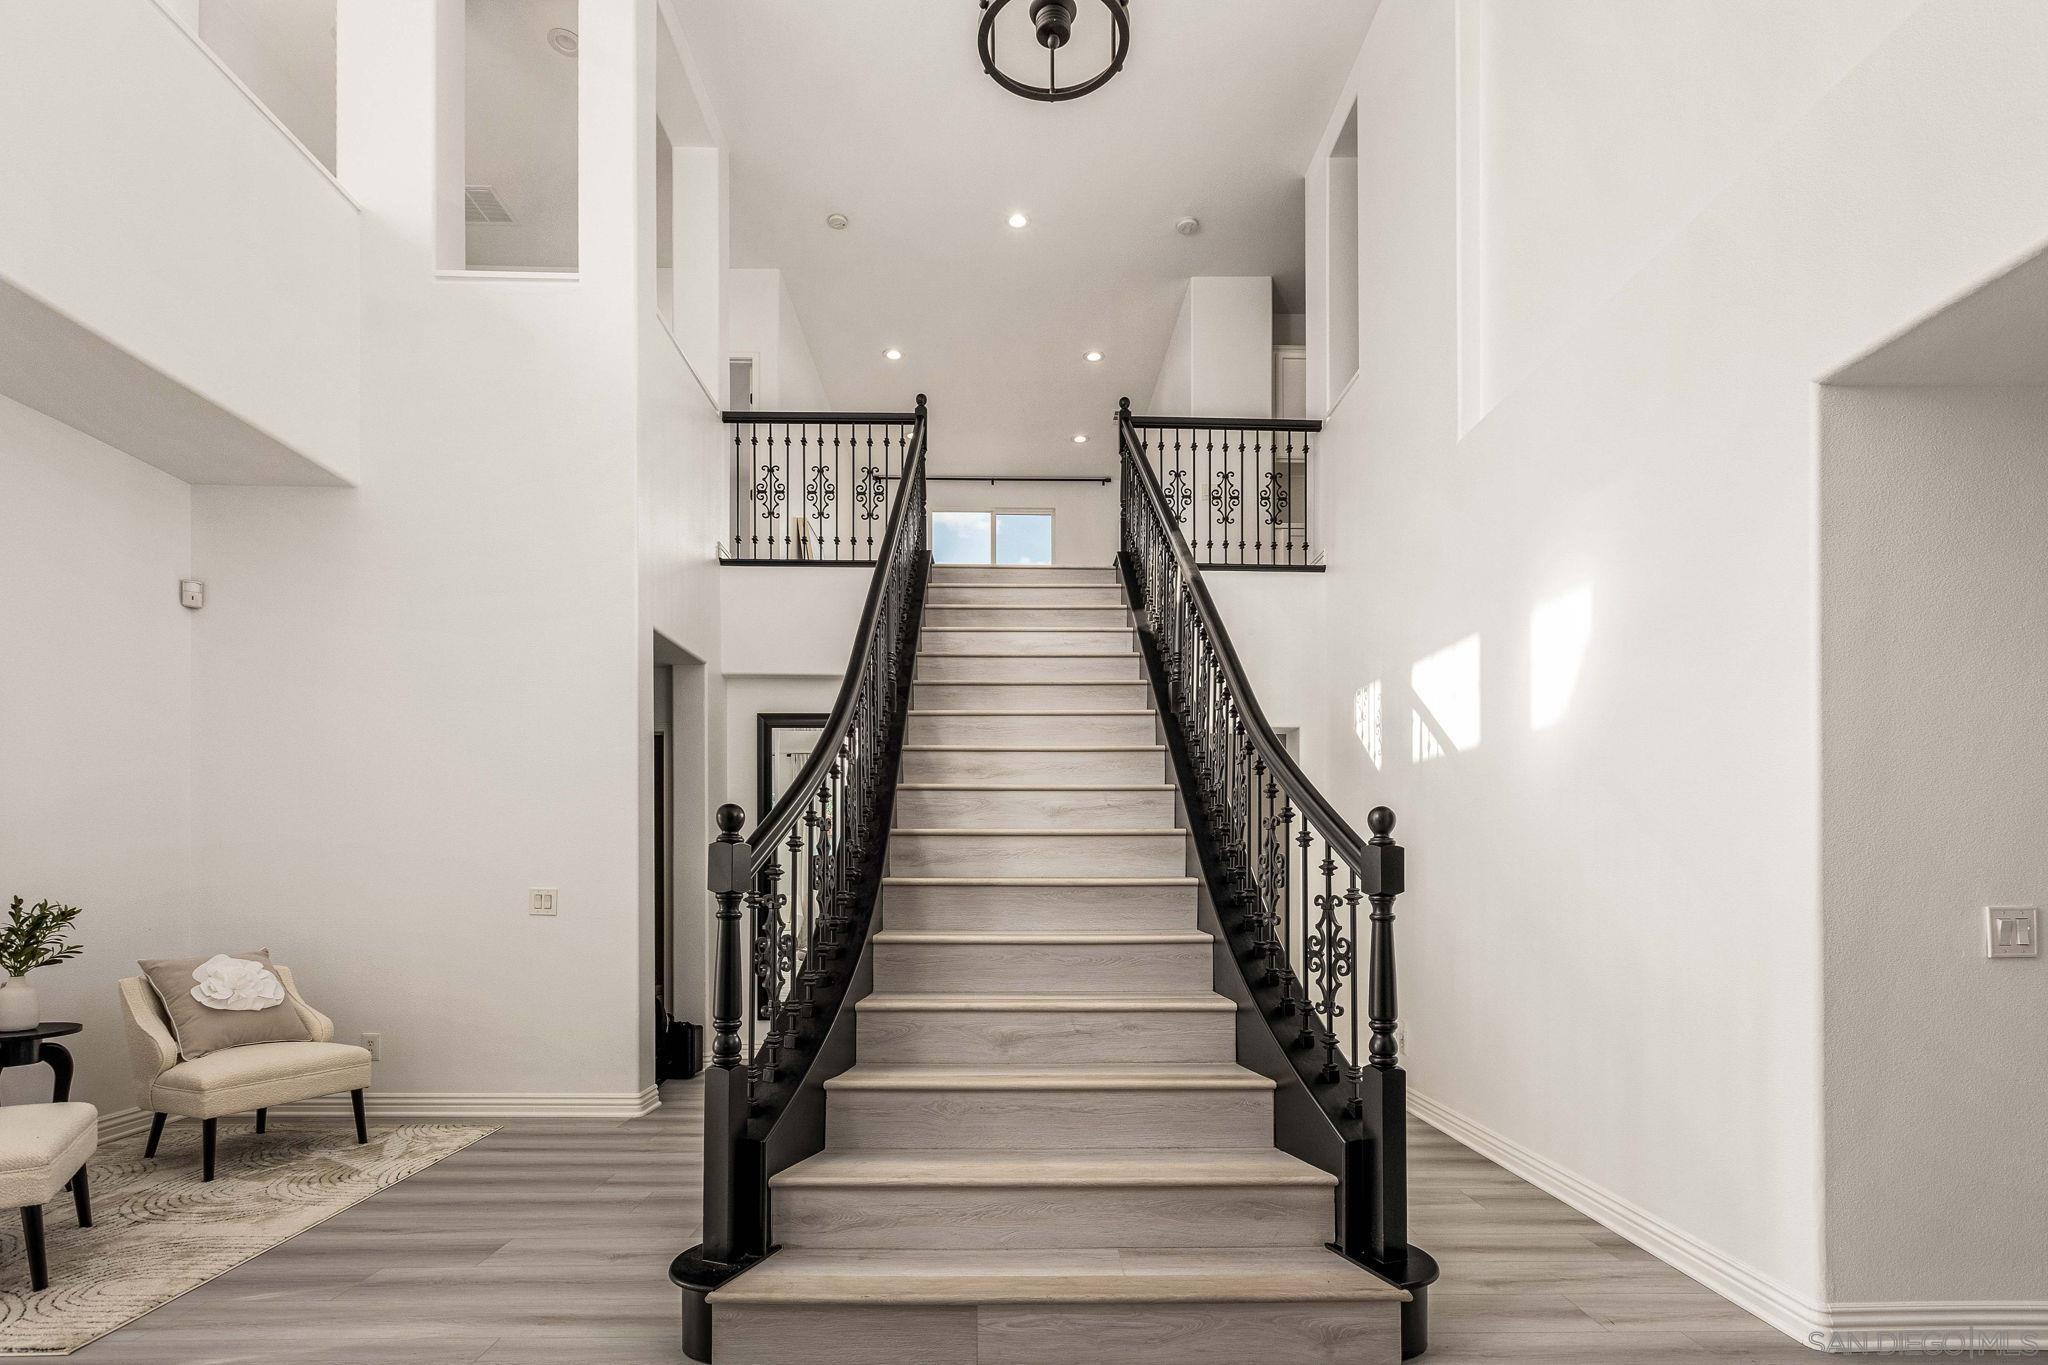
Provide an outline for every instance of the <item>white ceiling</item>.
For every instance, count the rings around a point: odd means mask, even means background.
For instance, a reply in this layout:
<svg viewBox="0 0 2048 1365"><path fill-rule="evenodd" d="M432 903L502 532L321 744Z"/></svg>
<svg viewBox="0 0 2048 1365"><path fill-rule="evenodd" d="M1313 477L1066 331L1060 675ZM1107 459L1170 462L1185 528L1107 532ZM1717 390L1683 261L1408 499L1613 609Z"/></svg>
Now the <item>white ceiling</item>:
<svg viewBox="0 0 2048 1365"><path fill-rule="evenodd" d="M1051 107L1005 93L983 74L974 46L980 8L970 0L897 6L817 0L695 0L679 8L686 42L731 145L735 265L782 267L828 391L840 409L901 409L919 389L932 397L934 464L961 472L1107 472L1114 464L1111 417L1118 396L1149 397L1189 275L1274 275L1282 312L1302 311L1302 172L1362 40L1377 0L1132 0L1132 53L1123 73L1094 95ZM1094 54L1104 45L1097 5L1087 2L1074 50ZM1172 224L1189 213L1203 221L1199 236L1176 236ZM844 233L824 226L832 211L852 218ZM1031 216L1023 232L1005 226L1013 209ZM1029 34L1018 33L998 49L1021 53ZM1089 348L1107 354L1100 366L1083 362Z"/></svg>
<svg viewBox="0 0 2048 1365"><path fill-rule="evenodd" d="M1827 382L1845 385L2015 386L2048 384L2048 251L2025 260L1946 306L1828 378Z"/></svg>
<svg viewBox="0 0 2048 1365"><path fill-rule="evenodd" d="M491 0L467 5L465 61L465 183L492 187L514 217L511 224L470 225L466 230L468 268L482 270L575 270L578 266L578 61L553 51L546 38L551 27L577 28L578 0Z"/></svg>

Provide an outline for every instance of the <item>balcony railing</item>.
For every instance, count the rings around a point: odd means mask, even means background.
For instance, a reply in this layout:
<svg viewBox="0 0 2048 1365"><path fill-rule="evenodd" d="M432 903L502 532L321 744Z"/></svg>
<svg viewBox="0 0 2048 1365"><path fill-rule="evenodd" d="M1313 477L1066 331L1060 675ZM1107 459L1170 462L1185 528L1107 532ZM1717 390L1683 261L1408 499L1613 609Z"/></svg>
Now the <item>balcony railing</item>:
<svg viewBox="0 0 2048 1365"><path fill-rule="evenodd" d="M725 412L732 448L731 536L723 560L729 564L803 563L874 565L896 486L900 482L918 422L916 413L755 412Z"/></svg>
<svg viewBox="0 0 2048 1365"><path fill-rule="evenodd" d="M1200 567L1207 569L1285 569L1319 571L1322 567L1311 544L1312 443L1323 427L1320 421L1133 416L1127 419L1139 449L1152 466L1165 503Z"/></svg>

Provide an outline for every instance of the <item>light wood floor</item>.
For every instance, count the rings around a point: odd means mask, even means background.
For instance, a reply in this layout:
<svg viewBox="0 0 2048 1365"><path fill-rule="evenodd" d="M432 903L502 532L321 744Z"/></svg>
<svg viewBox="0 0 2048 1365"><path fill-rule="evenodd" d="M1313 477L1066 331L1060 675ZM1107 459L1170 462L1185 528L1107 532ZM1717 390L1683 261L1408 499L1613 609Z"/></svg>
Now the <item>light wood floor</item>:
<svg viewBox="0 0 2048 1365"><path fill-rule="evenodd" d="M626 1123L520 1122L159 1310L72 1357L89 1365L275 1365L285 1362L519 1365L678 1365L678 1294L666 1283L666 1263L697 1237L702 1109L697 1086L673 1085L655 1115ZM1515 1362L1812 1362L1815 1355L1539 1191L1419 1122L1411 1125L1413 1236L1441 1260L1445 1277L1434 1293L1433 1365Z"/></svg>

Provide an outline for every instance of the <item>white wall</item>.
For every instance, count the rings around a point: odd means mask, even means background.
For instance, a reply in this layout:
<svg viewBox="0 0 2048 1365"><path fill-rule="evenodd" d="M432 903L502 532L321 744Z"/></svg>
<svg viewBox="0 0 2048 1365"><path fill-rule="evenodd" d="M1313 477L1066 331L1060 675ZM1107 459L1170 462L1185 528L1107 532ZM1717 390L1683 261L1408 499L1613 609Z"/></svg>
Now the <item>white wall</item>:
<svg viewBox="0 0 2048 1365"><path fill-rule="evenodd" d="M358 211L327 173L248 95L178 20L155 4L84 0L77 4L15 6L8 42L0 46L0 185L0 278L97 339L96 343L226 415L178 415L215 443L234 445L254 468L209 465L200 439L159 448L145 422L123 420L121 402L161 403L156 391L66 393L50 377L38 401L87 430L105 430L131 453L195 480L333 482L355 478L358 468ZM118 86L79 78L82 71L119 72Z"/></svg>
<svg viewBox="0 0 2048 1365"><path fill-rule="evenodd" d="M68 1042L78 1067L72 1096L113 1112L134 1106L114 984L144 958L190 951L191 716L192 616L178 602L178 580L191 572L191 489L179 481L27 408L0 397L0 576L9 585L0 598L0 864L0 911L13 894L83 906L74 936L84 956L31 974L46 1019L78 1020L86 1031ZM47 1097L50 1073L38 1067L7 1071L1 1093L9 1103Z"/></svg>
<svg viewBox="0 0 2048 1365"><path fill-rule="evenodd" d="M2038 1137L2048 1126L2048 1060L2038 1046L2048 994L2044 959L1988 960L1984 907L2048 902L2048 771L2040 761L2048 689L2048 388L1828 388L1822 390L1820 491L1827 1250L1830 1297L1851 1302L1934 1300L2048 1303L2048 1183L2040 1179ZM1940 1093L1955 1102L1900 1101Z"/></svg>
<svg viewBox="0 0 2048 1365"><path fill-rule="evenodd" d="M1191 278L1155 384L1147 415L1267 418L1272 414L1273 288L1270 276L1214 276Z"/></svg>
<svg viewBox="0 0 2048 1365"><path fill-rule="evenodd" d="M1155 383L1151 399L1143 411L1149 415L1182 416L1194 415L1191 408L1192 370L1193 292L1190 287L1183 297Z"/></svg>
<svg viewBox="0 0 2048 1365"><path fill-rule="evenodd" d="M339 162L364 207L364 471L359 491L204 489L194 495L194 562L213 594L194 631L198 932L210 942L269 941L349 1038L369 1029L385 1034L377 1091L387 1104L409 1095L493 1097L452 1103L517 1106L505 1096L585 1094L603 1112L632 1112L644 1085L648 956L640 831L652 666L639 601L642 407L635 390L643 343L634 300L651 308L651 162L652 116L636 79L582 82L584 271L576 281L436 277L437 146L418 131L434 125L437 15L407 0L353 0L341 12ZM593 69L632 73L652 12L607 9L584 16L583 61ZM560 887L559 918L528 917L526 891Z"/></svg>
<svg viewBox="0 0 2048 1365"><path fill-rule="evenodd" d="M830 405L797 312L785 286L781 270L770 268L735 269L726 271L728 302L726 355L755 357L755 408L767 410L798 411L829 411Z"/></svg>
<svg viewBox="0 0 2048 1365"><path fill-rule="evenodd" d="M2048 12L2019 2L1924 6L1899 25L1897 5L1752 5L1714 42L1684 21L1645 34L1607 0L1528 7L1388 0L1314 156L1329 149L1357 97L1364 372L1324 434L1319 485L1335 523L1372 529L1331 539L1327 619L1305 634L1328 681L1329 733L1348 727L1354 690L1382 682L1388 735L1383 772L1358 755L1327 788L1342 810L1393 804L1412 860L1401 920L1403 999L1417 1108L1793 1332L1835 1322L1822 1257L1822 966L1815 381L2048 234L2048 180L2010 175L2011 152L2048 128L2048 92L2036 78ZM1651 137L1649 159L1696 159L1695 132L1746 128L1708 180L1676 171L1620 241L1600 197L1582 189L1567 227L1516 245L1531 270L1591 234L1601 273L1535 299L1489 293L1483 313L1529 365L1505 370L1488 412L1460 439L1459 384L1466 357L1460 240L1507 233L1460 181L1462 146L1491 91L1461 84L1460 51L1505 8L1516 18L1485 33L1489 69L1601 112L1601 130L1655 117L1662 90L1638 83L1632 67L1691 64L1687 81L1721 90L1715 116ZM1487 124L1482 171L1531 156L1585 180L1609 157L1606 138L1537 121ZM1422 682L1446 711L1462 699L1433 678L1476 658L1474 713L1430 718L1466 744L1418 764L1408 741L1420 661ZM1744 74L1780 37L1803 56L1797 78L1754 84ZM1311 193L1308 256L1313 271L1324 230ZM1586 34L1611 38L1588 69Z"/></svg>

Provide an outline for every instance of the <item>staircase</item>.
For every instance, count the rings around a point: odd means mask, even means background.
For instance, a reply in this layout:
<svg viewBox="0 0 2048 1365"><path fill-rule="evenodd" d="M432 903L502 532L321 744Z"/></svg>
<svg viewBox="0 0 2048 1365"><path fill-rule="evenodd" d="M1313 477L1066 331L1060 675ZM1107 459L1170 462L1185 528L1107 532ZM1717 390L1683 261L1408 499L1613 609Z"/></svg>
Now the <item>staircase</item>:
<svg viewBox="0 0 2048 1365"><path fill-rule="evenodd" d="M775 1252L713 1291L716 1363L1118 1365L1399 1360L1401 1290L1329 1250L1336 1177L1274 1148L1275 1082L1237 1064L1237 1005L1214 989L1218 945L1198 925L1198 887L1131 614L1110 568L934 568L929 576L872 953L872 990L854 1002L854 1065L825 1081L825 1148L770 1177Z"/></svg>

